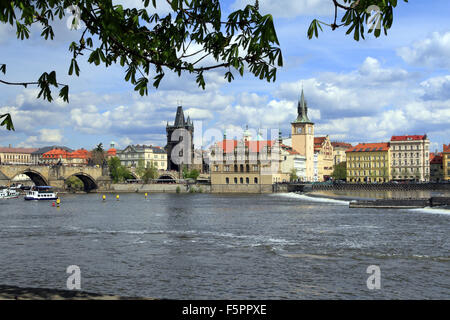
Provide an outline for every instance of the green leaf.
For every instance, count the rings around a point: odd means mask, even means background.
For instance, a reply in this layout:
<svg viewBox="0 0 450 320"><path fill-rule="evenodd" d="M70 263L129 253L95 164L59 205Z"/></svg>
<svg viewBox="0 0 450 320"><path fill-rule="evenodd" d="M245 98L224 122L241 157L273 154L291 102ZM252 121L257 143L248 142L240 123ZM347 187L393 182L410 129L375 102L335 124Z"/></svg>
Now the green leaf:
<svg viewBox="0 0 450 320"><path fill-rule="evenodd" d="M15 129L12 120L11 115L8 113L4 114L2 114L0 115L0 119L4 118L4 119L0 124L0 126L6 126L6 129L12 131L10 130L15 131Z"/></svg>
<svg viewBox="0 0 450 320"><path fill-rule="evenodd" d="M59 98L60 96L65 102L69 103L69 89L68 85L66 85L60 90L59 94Z"/></svg>

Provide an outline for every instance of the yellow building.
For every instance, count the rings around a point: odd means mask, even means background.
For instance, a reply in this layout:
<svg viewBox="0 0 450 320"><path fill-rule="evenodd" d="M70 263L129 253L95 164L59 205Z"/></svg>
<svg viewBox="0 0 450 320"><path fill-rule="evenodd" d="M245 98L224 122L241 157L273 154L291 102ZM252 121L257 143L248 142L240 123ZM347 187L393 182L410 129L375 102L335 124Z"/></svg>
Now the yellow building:
<svg viewBox="0 0 450 320"><path fill-rule="evenodd" d="M347 174L347 182L387 182L391 180L390 151L389 143L362 143L346 151L347 163L346 162Z"/></svg>
<svg viewBox="0 0 450 320"><path fill-rule="evenodd" d="M307 113L308 109L306 99L305 101L303 90L302 91L300 100L298 103L298 115L295 121L291 123L291 129L292 149L300 154L306 158L306 167L305 176L306 181L313 181L314 177L314 123L309 120Z"/></svg>
<svg viewBox="0 0 450 320"><path fill-rule="evenodd" d="M38 150L39 149L31 148L17 148L7 147L5 148L0 148L0 164L30 164L32 163L31 154L33 152Z"/></svg>
<svg viewBox="0 0 450 320"><path fill-rule="evenodd" d="M228 140L225 138L214 145L211 151L210 160L211 192L216 193L268 193L272 192L272 184L279 182L285 182L289 181L289 174L282 173L281 168L280 149L277 141L272 141L260 140L258 136L257 141L241 140Z"/></svg>
<svg viewBox="0 0 450 320"><path fill-rule="evenodd" d="M450 143L449 145L445 145L444 143L443 148L442 158L443 166L444 180L450 181Z"/></svg>
<svg viewBox="0 0 450 320"><path fill-rule="evenodd" d="M333 164L334 160L333 155L333 147L328 136L323 137L314 137L314 152L318 154L318 181L324 181L328 180L331 176L333 172Z"/></svg>
<svg viewBox="0 0 450 320"><path fill-rule="evenodd" d="M338 165L339 163L347 161L346 160L346 151L354 146L351 145L351 144L343 142L331 142L331 143L333 147L333 159L334 157L333 163L334 165Z"/></svg>

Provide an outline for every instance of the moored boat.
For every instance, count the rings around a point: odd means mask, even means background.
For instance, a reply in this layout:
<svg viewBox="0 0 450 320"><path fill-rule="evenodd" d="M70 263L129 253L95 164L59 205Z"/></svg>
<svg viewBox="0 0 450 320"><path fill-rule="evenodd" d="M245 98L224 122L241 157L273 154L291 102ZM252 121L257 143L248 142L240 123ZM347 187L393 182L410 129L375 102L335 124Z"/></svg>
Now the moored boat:
<svg viewBox="0 0 450 320"><path fill-rule="evenodd" d="M55 200L58 198L56 193L51 186L33 186L26 194L24 198L26 200Z"/></svg>
<svg viewBox="0 0 450 320"><path fill-rule="evenodd" d="M6 188L1 188L0 191L0 199L11 199L18 198L20 194L19 193L16 189Z"/></svg>

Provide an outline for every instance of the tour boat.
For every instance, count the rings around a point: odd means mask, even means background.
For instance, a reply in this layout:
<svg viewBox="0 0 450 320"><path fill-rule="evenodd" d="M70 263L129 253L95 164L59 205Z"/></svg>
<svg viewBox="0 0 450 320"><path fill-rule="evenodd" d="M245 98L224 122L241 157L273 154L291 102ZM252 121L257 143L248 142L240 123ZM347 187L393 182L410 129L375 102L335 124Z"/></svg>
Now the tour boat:
<svg viewBox="0 0 450 320"><path fill-rule="evenodd" d="M57 197L57 193L53 191L51 186L33 186L26 194L24 198L26 200L55 200L59 197Z"/></svg>
<svg viewBox="0 0 450 320"><path fill-rule="evenodd" d="M4 189L0 189L0 199L9 199L18 198L20 194L15 190L17 189L6 188L2 188Z"/></svg>

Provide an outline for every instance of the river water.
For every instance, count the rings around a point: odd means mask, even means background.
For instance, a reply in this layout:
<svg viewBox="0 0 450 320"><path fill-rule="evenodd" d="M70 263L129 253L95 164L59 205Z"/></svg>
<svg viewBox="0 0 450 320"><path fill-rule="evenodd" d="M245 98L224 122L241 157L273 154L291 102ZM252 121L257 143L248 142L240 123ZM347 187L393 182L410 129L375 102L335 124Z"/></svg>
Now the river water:
<svg viewBox="0 0 450 320"><path fill-rule="evenodd" d="M438 209L383 210L375 209L349 209L346 201L322 199L293 194L247 195L180 194L151 194L146 201L144 194L120 194L120 201L115 201L115 195L108 194L105 202L101 201L101 194L63 195L60 208L53 208L49 202L27 202L22 199L0 200L0 284L65 289L67 277L66 268L71 264L81 268L81 286L84 290L98 293L180 299L450 299L450 210ZM371 264L380 267L381 289L369 290L366 283L369 276L367 269Z"/></svg>

